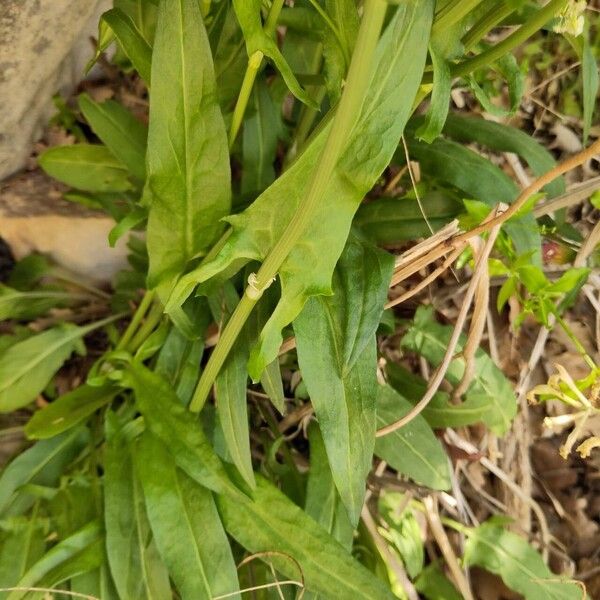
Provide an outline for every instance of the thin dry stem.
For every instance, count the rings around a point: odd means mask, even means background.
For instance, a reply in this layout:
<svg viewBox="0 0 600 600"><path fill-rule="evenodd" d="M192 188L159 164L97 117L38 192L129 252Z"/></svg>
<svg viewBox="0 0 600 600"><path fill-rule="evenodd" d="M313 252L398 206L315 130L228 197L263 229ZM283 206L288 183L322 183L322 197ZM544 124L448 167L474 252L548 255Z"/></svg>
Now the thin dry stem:
<svg viewBox="0 0 600 600"><path fill-rule="evenodd" d="M452 252L442 264L433 271L413 288L408 290L403 294L387 303L384 307L387 309L402 303L414 296L420 292L429 285L449 268L453 262L455 262L462 252L462 247Z"/></svg>
<svg viewBox="0 0 600 600"><path fill-rule="evenodd" d="M517 496L526 503L530 505L538 520L541 534L543 547L546 552L550 543L551 537L546 518L543 511L538 503L529 496L525 495L520 488L505 472L486 457L482 457L478 460L483 466L499 479ZM480 450L474 445L461 437L452 429L447 429L446 434L451 443L471 454L479 454Z"/></svg>
<svg viewBox="0 0 600 600"><path fill-rule="evenodd" d="M379 552L393 571L396 577L400 583L409 600L419 600L419 596L412 583L409 579L403 566L390 551L387 544L379 532L373 517L365 503L362 510L361 517L363 522L374 542Z"/></svg>
<svg viewBox="0 0 600 600"><path fill-rule="evenodd" d="M467 579L461 568L457 557L447 536L438 513L437 500L430 496L423 498L423 503L426 509L425 513L430 529L437 544L440 549L449 568L454 581L465 600L475 600Z"/></svg>
<svg viewBox="0 0 600 600"><path fill-rule="evenodd" d="M384 427L377 431L376 436L381 437L393 432L407 424L423 411L432 399L439 388L454 357L455 351L463 328L480 278L483 272L487 267L487 261L501 226L496 225L492 230L481 253L461 306L456 324L442 361L435 373L422 399L405 415L399 420Z"/></svg>
<svg viewBox="0 0 600 600"><path fill-rule="evenodd" d="M480 345L484 330L489 301L489 286L490 280L489 276L488 261L485 260L481 276L477 284L474 299L474 308L467 339L462 351L462 356L465 363L465 370L462 379L454 391L453 395L455 399L459 399L467 390L473 378L475 371L475 355Z"/></svg>

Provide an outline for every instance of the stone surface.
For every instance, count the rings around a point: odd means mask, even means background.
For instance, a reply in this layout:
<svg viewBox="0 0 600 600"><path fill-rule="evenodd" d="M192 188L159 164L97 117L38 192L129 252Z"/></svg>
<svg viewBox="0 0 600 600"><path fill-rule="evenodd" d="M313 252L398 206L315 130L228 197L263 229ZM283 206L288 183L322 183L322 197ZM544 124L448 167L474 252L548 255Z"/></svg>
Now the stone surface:
<svg viewBox="0 0 600 600"><path fill-rule="evenodd" d="M21 168L30 152L32 143L38 138L51 115L55 112L51 99L56 92L68 93L82 78L85 65L94 51L89 36L97 36L97 25L100 14L111 6L111 0L0 0L0 180Z"/></svg>
<svg viewBox="0 0 600 600"><path fill-rule="evenodd" d="M126 266L126 237L120 239L115 248L109 247L107 240L108 233L115 224L111 218L63 199L64 187L39 170L14 175L0 183L0 235L9 246L13 255L17 260L34 252L45 255L59 265L94 282L102 283L109 282L118 271Z"/></svg>

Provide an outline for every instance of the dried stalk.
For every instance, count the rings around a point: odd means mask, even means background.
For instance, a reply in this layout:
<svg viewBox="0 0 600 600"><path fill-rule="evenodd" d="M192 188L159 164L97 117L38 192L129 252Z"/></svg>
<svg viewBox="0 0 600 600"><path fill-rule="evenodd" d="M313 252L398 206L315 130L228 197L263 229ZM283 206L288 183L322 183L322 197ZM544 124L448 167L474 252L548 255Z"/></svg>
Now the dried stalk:
<svg viewBox="0 0 600 600"><path fill-rule="evenodd" d="M480 255L474 272L466 293L458 316L457 321L443 359L432 379L423 398L405 415L401 419L382 428L375 433L378 438L393 432L410 422L425 409L439 388L454 357L455 351L471 305L479 280L487 266L487 261L501 226L497 224L492 230Z"/></svg>
<svg viewBox="0 0 600 600"><path fill-rule="evenodd" d="M426 509L426 517L431 531L440 549L449 568L454 581L465 600L474 600L474 597L466 577L460 566L459 562L445 531L438 512L437 503L432 496L428 496L423 499L423 503Z"/></svg>

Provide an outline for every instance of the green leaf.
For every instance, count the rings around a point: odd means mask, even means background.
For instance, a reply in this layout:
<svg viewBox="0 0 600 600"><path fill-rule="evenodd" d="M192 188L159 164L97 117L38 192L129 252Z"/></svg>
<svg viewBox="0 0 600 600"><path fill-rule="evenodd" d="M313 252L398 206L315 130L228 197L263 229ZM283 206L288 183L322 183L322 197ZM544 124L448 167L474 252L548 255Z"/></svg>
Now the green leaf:
<svg viewBox="0 0 600 600"><path fill-rule="evenodd" d="M583 39L583 45L581 58L582 62L583 96L583 143L587 144L590 131L593 121L594 113L597 107L597 99L600 82L599 77L599 71L592 45L590 42L590 33L588 30Z"/></svg>
<svg viewBox="0 0 600 600"><path fill-rule="evenodd" d="M454 114L449 114L444 127L444 133L455 140L462 142L476 142L490 149L500 152L512 152L517 154L525 160L535 175L539 177L557 165L553 155L533 137L518 129L505 124L482 119ZM565 193L566 189L563 176L546 185L543 189L551 198Z"/></svg>
<svg viewBox="0 0 600 600"><path fill-rule="evenodd" d="M304 103L314 107L314 103L300 85L291 69L285 60L275 41L264 31L261 19L261 0L233 0L233 6L245 40L248 58L252 57L257 52L261 52L267 57L271 59L282 76L291 92Z"/></svg>
<svg viewBox="0 0 600 600"><path fill-rule="evenodd" d="M305 512L327 531L337 541L348 551L352 548L353 534L353 528L335 485L327 457L324 441L317 423L312 423L308 431L310 446L310 469L307 484L305 508Z"/></svg>
<svg viewBox="0 0 600 600"><path fill-rule="evenodd" d="M404 494L386 491L380 498L378 504L379 513L387 525L386 529L380 530L383 536L393 545L400 555L409 576L413 579L422 571L424 563L424 551L421 530L412 510L408 507L402 509L405 499Z"/></svg>
<svg viewBox="0 0 600 600"><path fill-rule="evenodd" d="M53 437L77 425L99 409L112 401L118 391L113 385L94 387L85 384L61 396L40 410L36 411L25 427L25 433L31 439L44 439Z"/></svg>
<svg viewBox="0 0 600 600"><path fill-rule="evenodd" d="M436 437L423 416L419 415L404 426L385 436L377 438L375 446L375 453L400 473L409 477L419 484L427 486L433 489L444 490L450 489L451 482L448 458L440 442ZM378 429L397 421L411 409L412 405L392 388L387 386L380 386L377 398L377 419Z"/></svg>
<svg viewBox="0 0 600 600"><path fill-rule="evenodd" d="M243 129L243 156L241 190L243 194L261 192L271 184L275 178L275 172L273 164L275 160L280 129L279 113L271 97L268 85L260 78L254 86L248 109L254 112L245 119Z"/></svg>
<svg viewBox="0 0 600 600"><path fill-rule="evenodd" d="M249 318L246 327L248 340L250 345L256 342L259 336L261 330L270 317L277 304L279 295L277 286L270 286L263 294ZM281 371L278 356L273 361L266 366L261 376L260 381L264 391L268 395L270 400L280 413L284 415L285 409L285 398ZM248 266L245 272L249 275L252 267Z"/></svg>
<svg viewBox="0 0 600 600"><path fill-rule="evenodd" d="M147 134L147 127L133 116L127 109L117 102L110 100L100 103L95 102L86 94L81 94L78 99L79 106L84 116L96 134L114 156L125 165L134 176L141 181L145 180L146 175L145 168L145 161Z"/></svg>
<svg viewBox="0 0 600 600"><path fill-rule="evenodd" d="M332 106L338 100L342 89L342 83L346 75L359 27L359 17L356 3L352 0L325 0L325 9L337 31L333 32L326 25L320 29L322 42L326 84Z"/></svg>
<svg viewBox="0 0 600 600"><path fill-rule="evenodd" d="M175 391L183 406L187 406L193 394L199 375L199 367L204 350L204 334L208 323L204 320L194 323L200 336L198 339L190 340L176 327L171 328L163 345L157 360L155 370L167 380ZM206 316L206 321L210 315L208 309L201 312Z"/></svg>
<svg viewBox="0 0 600 600"><path fill-rule="evenodd" d="M91 64L96 61L99 56L108 46L115 37L118 41L121 47L142 79L149 85L151 81L151 71L152 49L129 16L118 8L113 8L102 15L99 27L100 32L97 52Z"/></svg>
<svg viewBox="0 0 600 600"><path fill-rule="evenodd" d="M454 586L441 570L438 563L430 563L421 573L415 582L415 589L425 596L426 600L462 600L462 598Z"/></svg>
<svg viewBox="0 0 600 600"><path fill-rule="evenodd" d="M181 404L175 393L163 377L140 364L132 363L127 374L134 391L136 403L145 420L148 429L168 447L178 466L194 480L212 490L221 493L227 493L239 498L244 496L232 483L223 465L205 436L197 418L185 408Z"/></svg>
<svg viewBox="0 0 600 600"><path fill-rule="evenodd" d="M35 514L24 519L14 520L11 524L11 529L2 540L0 551L0 588L14 587L31 566L43 556L46 544L43 522ZM0 597L5 598L5 593L0 593Z"/></svg>
<svg viewBox="0 0 600 600"><path fill-rule="evenodd" d="M380 580L352 557L319 525L271 484L261 477L257 477L257 484L254 500L237 501L221 495L216 501L226 529L249 552L275 552L290 556L299 563L308 591L322 594L324 598L359 598L363 600L393 600L394 596ZM268 557L279 572L296 581L301 580L298 568L292 560L272 554Z"/></svg>
<svg viewBox="0 0 600 600"><path fill-rule="evenodd" d="M103 145L77 144L69 146L57 146L49 148L39 156L38 163L45 172L52 177L72 187L91 192L122 192L132 189L125 166Z"/></svg>
<svg viewBox="0 0 600 600"><path fill-rule="evenodd" d="M130 444L115 413L108 413L106 423L106 443L104 459L104 514L107 554L114 583L120 597L133 600L158 599L171 597L168 574L159 557L146 515L142 491L134 471Z"/></svg>
<svg viewBox="0 0 600 600"><path fill-rule="evenodd" d="M407 140L411 159L419 161L422 170L427 176L454 186L473 198L494 206L499 202L510 204L518 196L519 190L517 186L501 169L485 158L471 150L455 142L438 137L430 145L414 140ZM541 239L534 216L528 215L514 220L504 225L504 229L513 240L518 253L536 252L531 259L535 262L541 264Z"/></svg>
<svg viewBox="0 0 600 600"><path fill-rule="evenodd" d="M38 586L43 587L52 587L76 575L90 570L98 566L102 559L102 545L101 528L99 522L91 522L74 534L56 545L34 564L28 570L15 586L17 588L8 595L7 600L20 600L29 595L27 588Z"/></svg>
<svg viewBox="0 0 600 600"><path fill-rule="evenodd" d="M188 261L201 254L223 229L218 220L230 211L230 165L225 126L216 100L216 85L210 48L198 3L194 0L161 0L153 54L152 69L157 74L150 95L150 121L148 137L147 164L148 179L144 194L149 206L147 242L150 261L149 282L152 287L171 284L184 271Z"/></svg>
<svg viewBox="0 0 600 600"><path fill-rule="evenodd" d="M223 366L216 379L214 388L217 412L229 456L246 482L251 488L255 488L250 446L247 401L247 377L246 365L248 358L248 343L243 339L239 339L237 344L229 354ZM209 299L215 320L220 324L220 329L227 322L239 299L232 282L226 282L223 287L221 293L216 294Z"/></svg>
<svg viewBox="0 0 600 600"><path fill-rule="evenodd" d="M480 86L474 75L470 75L466 79L477 99L481 104L485 111L497 117L505 117L513 115L518 108L523 97L524 83L524 75L519 68L516 60L511 53L505 55L490 66L495 71L506 80L510 105L507 110L493 102L485 87Z"/></svg>
<svg viewBox="0 0 600 600"><path fill-rule="evenodd" d="M180 593L183 600L210 600L214 597L238 591L236 568L227 537L222 527L211 492L196 483L178 469L167 448L153 435L146 431L138 442L135 452L135 465L143 487L148 516L158 549ZM230 597L239 600L240 596L235 594Z"/></svg>
<svg viewBox="0 0 600 600"><path fill-rule="evenodd" d="M42 288L35 291L22 291L0 284L0 321L11 319L24 320L30 320L44 314L50 309L59 306L65 306L70 304L83 296L59 290L51 289L45 290Z"/></svg>
<svg viewBox="0 0 600 600"><path fill-rule="evenodd" d="M353 525L358 523L364 499L366 477L371 468L376 426L375 417L375 404L378 386L376 377L377 361L375 333L379 324L393 269L393 257L387 253L362 242L351 235L334 273L333 282L333 295L311 298L294 322L299 363L323 436L334 481Z"/></svg>
<svg viewBox="0 0 600 600"><path fill-rule="evenodd" d="M65 469L79 453L89 440L89 434L87 430L79 428L46 440L38 442L23 452L5 467L0 478L0 516L7 516L20 514L29 508L33 501L22 496L19 492L20 488L28 484L34 484L44 486L53 486L57 484Z"/></svg>
<svg viewBox="0 0 600 600"><path fill-rule="evenodd" d="M378 244L391 244L426 237L431 234L428 224L436 231L447 224L457 216L462 210L461 204L448 194L440 191L434 191L425 194L421 199L427 221L424 218L416 198L392 198L382 197L370 202L361 205L356 215L354 223L369 239Z"/></svg>
<svg viewBox="0 0 600 600"><path fill-rule="evenodd" d="M83 352L81 337L85 334L85 329L65 323L31 337L14 345L0 355L0 412L9 412L26 405L37 397L41 393L57 371L75 350Z"/></svg>
<svg viewBox="0 0 600 600"><path fill-rule="evenodd" d="M312 220L279 269L282 298L261 333L258 344L252 351L249 372L253 379L258 379L265 366L276 358L282 339L281 330L297 317L307 299L312 296L330 293L332 272L345 244L353 217L361 201L389 162L403 130L421 79L425 60L423 41L427 38L431 24L433 3L411 1L400 4L379 44L373 78L359 118L350 136L347 150L331 176L326 189ZM172 310L191 294L195 286L228 269L237 269L250 260L264 260L283 233L306 193L311 174L321 153L329 129L326 125L314 138L296 162L277 179L244 213L227 218L234 228L217 257L182 279L168 303L167 310Z"/></svg>
<svg viewBox="0 0 600 600"><path fill-rule="evenodd" d="M537 600L541 598L552 600L580 600L584 597L581 588L574 582L569 582L551 572L545 564L540 554L529 545L526 540L494 523L489 522L468 531L464 557L465 565L476 565L501 576L506 585L520 594L527 600Z"/></svg>
<svg viewBox="0 0 600 600"><path fill-rule="evenodd" d="M441 134L445 122L449 111L452 80L449 64L446 62L445 57L430 45L429 52L431 57L434 75L431 102L423 124L416 132L416 136L421 140L425 142L430 143Z"/></svg>
<svg viewBox="0 0 600 600"><path fill-rule="evenodd" d="M508 429L517 411L517 403L512 386L501 371L484 351L480 349L475 354L475 376L466 393L462 410L468 410L475 420L482 419L496 435L503 435ZM419 307L413 323L402 340L402 347L422 355L435 369L441 363L453 330L452 326L444 326L436 322L431 307ZM458 385L464 373L464 362L461 357L452 361L445 377L453 385ZM455 351L459 353L466 340L463 334ZM457 426L453 422L444 423L443 418L440 414L440 424L434 426ZM451 405L446 405L445 413L450 417L452 412ZM460 413L461 407L457 405L456 410L460 417L464 419L464 413ZM484 406L486 411L481 413Z"/></svg>
<svg viewBox="0 0 600 600"><path fill-rule="evenodd" d="M136 206L111 229L108 235L108 241L111 248L115 247L116 244L119 239L128 232L142 224L147 218L147 209L137 206Z"/></svg>

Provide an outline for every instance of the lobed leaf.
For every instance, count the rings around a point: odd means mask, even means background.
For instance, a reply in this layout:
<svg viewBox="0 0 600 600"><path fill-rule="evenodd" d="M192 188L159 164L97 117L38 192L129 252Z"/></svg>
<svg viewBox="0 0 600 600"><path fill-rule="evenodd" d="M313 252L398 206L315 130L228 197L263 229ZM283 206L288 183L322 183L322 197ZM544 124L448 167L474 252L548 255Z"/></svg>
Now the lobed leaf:
<svg viewBox="0 0 600 600"><path fill-rule="evenodd" d="M281 329L294 320L309 297L331 293L331 277L338 258L343 250L353 217L361 200L388 164L406 123L422 75L425 59L423 40L427 38L431 24L433 3L410 0L400 5L380 41L371 84L358 121L349 137L348 149L331 176L321 202L306 230L279 270L282 292L280 301L261 333L258 344L252 351L249 366L250 375L257 381L266 365L276 357L282 340ZM167 305L167 311L174 310L191 294L195 286L226 271L236 270L250 260L264 260L284 231L306 193L311 174L319 158L329 129L326 125L315 137L295 163L279 177L244 213L227 218L234 229L216 258L181 279Z"/></svg>

